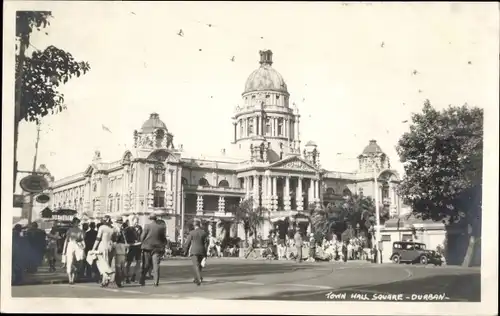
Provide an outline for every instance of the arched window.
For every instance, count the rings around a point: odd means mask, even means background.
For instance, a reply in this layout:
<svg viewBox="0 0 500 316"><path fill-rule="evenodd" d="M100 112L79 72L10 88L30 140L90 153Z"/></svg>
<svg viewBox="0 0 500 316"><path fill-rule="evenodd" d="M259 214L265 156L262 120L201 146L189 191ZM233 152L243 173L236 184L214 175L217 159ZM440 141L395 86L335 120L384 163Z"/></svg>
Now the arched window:
<svg viewBox="0 0 500 316"><path fill-rule="evenodd" d="M330 187L328 187L326 191L327 194L331 195L335 194L334 189Z"/></svg>
<svg viewBox="0 0 500 316"><path fill-rule="evenodd" d="M165 173L165 169L164 165L160 164L156 164L158 165L155 165L155 177L154 181L158 183L164 183L166 180Z"/></svg>
<svg viewBox="0 0 500 316"><path fill-rule="evenodd" d="M202 177L199 181L199 185L202 186L209 186L209 183L207 179L203 178Z"/></svg>
<svg viewBox="0 0 500 316"><path fill-rule="evenodd" d="M182 185L188 185L188 180L184 177L182 177L181 180Z"/></svg>
<svg viewBox="0 0 500 316"><path fill-rule="evenodd" d="M387 182L385 182L382 187L382 199L388 199L389 197L389 186Z"/></svg>
<svg viewBox="0 0 500 316"><path fill-rule="evenodd" d="M284 133L283 126L283 120L281 117L278 121L278 136L283 136L283 131Z"/></svg>
<svg viewBox="0 0 500 316"><path fill-rule="evenodd" d="M229 184L227 180L221 180L218 185L220 187L229 187Z"/></svg>
<svg viewBox="0 0 500 316"><path fill-rule="evenodd" d="M111 195L108 199L108 212L113 212L113 199Z"/></svg>

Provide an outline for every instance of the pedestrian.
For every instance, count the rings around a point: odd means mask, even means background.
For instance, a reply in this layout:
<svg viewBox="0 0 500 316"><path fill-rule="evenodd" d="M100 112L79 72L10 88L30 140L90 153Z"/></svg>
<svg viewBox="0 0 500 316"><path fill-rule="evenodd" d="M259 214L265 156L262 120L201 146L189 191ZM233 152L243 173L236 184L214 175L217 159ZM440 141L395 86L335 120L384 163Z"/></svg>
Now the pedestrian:
<svg viewBox="0 0 500 316"><path fill-rule="evenodd" d="M88 230L85 233L85 256L87 256L89 252L90 251L91 251L94 244L96 240L97 234L96 225L94 222L90 222L88 226ZM85 276L90 279L94 279L93 278L97 279L98 270L96 264L93 260L91 265L87 261L86 263Z"/></svg>
<svg viewBox="0 0 500 316"><path fill-rule="evenodd" d="M96 240L91 251L95 252L97 251L99 258L97 264L99 271L101 275L101 287L107 287L115 282L115 274L113 270L114 266L113 264L114 256L113 235L114 231L112 227L112 223L110 215L105 215L99 228L97 232Z"/></svg>
<svg viewBox="0 0 500 316"><path fill-rule="evenodd" d="M159 285L160 260L165 250L165 246L167 242L166 237L166 230L164 226L157 222L156 215L152 215L148 218L152 221L145 226L141 236L142 261L143 263L140 282L141 286L145 286L146 275L152 264L153 282L154 287Z"/></svg>
<svg viewBox="0 0 500 316"><path fill-rule="evenodd" d="M45 257L46 245L46 235L45 231L38 228L38 222L33 222L30 227L26 232L26 236L30 249L29 255L30 257L29 272L33 273L37 271L38 267L42 264L43 258Z"/></svg>
<svg viewBox="0 0 500 316"><path fill-rule="evenodd" d="M309 248L309 252L308 261L311 262L315 262L316 252L316 241L313 233L311 233L309 243L310 243Z"/></svg>
<svg viewBox="0 0 500 316"><path fill-rule="evenodd" d="M128 247L127 241L125 235L125 231L128 227L126 223L124 223L122 218L118 217L114 222L114 230L115 230L113 239L115 242L115 282L118 287L122 287L122 282L125 281L125 270L126 258Z"/></svg>
<svg viewBox="0 0 500 316"><path fill-rule="evenodd" d="M47 254L46 252L47 259L49 266L49 272L54 272L56 271L56 267L57 249L58 242L61 238L61 237L55 227L52 227L48 235L47 236L48 241L47 244Z"/></svg>
<svg viewBox="0 0 500 316"><path fill-rule="evenodd" d="M294 236L294 240L296 249L296 262L299 263L302 261L302 254L303 240L301 234L299 230L297 230Z"/></svg>
<svg viewBox="0 0 500 316"><path fill-rule="evenodd" d="M63 263L66 267L67 274L68 276L69 284L74 284L77 275L81 268L81 264L84 257L85 244L84 243L84 234L83 230L79 226L80 221L78 218L74 217L72 221L72 227L68 229L66 233L65 244L64 242L62 257L63 255Z"/></svg>
<svg viewBox="0 0 500 316"><path fill-rule="evenodd" d="M130 226L126 229L125 234L126 240L129 245L129 249L127 254L126 263L126 267L125 271L126 275L126 283L134 282L138 281L138 277L141 272L141 245L140 238L142 234L143 229L139 224L138 217L132 215L129 220ZM136 262L132 274L130 278L130 269L133 262Z"/></svg>
<svg viewBox="0 0 500 316"><path fill-rule="evenodd" d="M202 269L202 261L206 258L209 240L208 233L201 229L201 222L198 220L194 220L194 229L189 234L184 245L184 254L191 257L194 273L195 277L193 281L195 283L199 286L202 283L203 279L201 275Z"/></svg>
<svg viewBox="0 0 500 316"><path fill-rule="evenodd" d="M12 281L11 279L13 285L18 284L22 281L24 277L24 273L28 262L27 261L28 256L27 255L29 250L26 238L21 235L22 230L22 226L20 224L16 224L13 228L12 235Z"/></svg>
<svg viewBox="0 0 500 316"><path fill-rule="evenodd" d="M253 254L255 247L256 241L254 237L253 233L250 233L250 235L248 239L247 247L247 251L245 255L245 259L247 259L252 252Z"/></svg>

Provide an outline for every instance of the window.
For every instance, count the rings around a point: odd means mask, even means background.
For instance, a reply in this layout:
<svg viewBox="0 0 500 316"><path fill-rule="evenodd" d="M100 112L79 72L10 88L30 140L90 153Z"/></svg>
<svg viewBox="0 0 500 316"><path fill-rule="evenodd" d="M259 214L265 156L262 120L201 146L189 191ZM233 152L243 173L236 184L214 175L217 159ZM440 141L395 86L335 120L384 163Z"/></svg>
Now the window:
<svg viewBox="0 0 500 316"><path fill-rule="evenodd" d="M402 236L402 240L405 241L412 241L413 239L413 238L412 234L403 234Z"/></svg>
<svg viewBox="0 0 500 316"><path fill-rule="evenodd" d="M280 96L278 95L276 95L276 99L278 100Z"/></svg>
<svg viewBox="0 0 500 316"><path fill-rule="evenodd" d="M162 165L159 165L155 166L155 177L154 181L160 183L164 183L166 180L165 173L165 169Z"/></svg>
<svg viewBox="0 0 500 316"><path fill-rule="evenodd" d="M116 203L117 203L116 207L116 211L119 212L120 210L121 199L119 195L116 199Z"/></svg>
<svg viewBox="0 0 500 316"><path fill-rule="evenodd" d="M333 195L335 193L333 188L329 187L328 187L326 191L327 194Z"/></svg>
<svg viewBox="0 0 500 316"><path fill-rule="evenodd" d="M220 181L218 186L221 187L229 187L229 184L227 180L222 180Z"/></svg>
<svg viewBox="0 0 500 316"><path fill-rule="evenodd" d="M389 187L387 183L385 183L382 188L382 199L386 199L389 198Z"/></svg>
<svg viewBox="0 0 500 316"><path fill-rule="evenodd" d="M248 124L247 135L251 135L253 134L254 120L255 119L251 118L248 120Z"/></svg>
<svg viewBox="0 0 500 316"><path fill-rule="evenodd" d="M390 242L391 240L391 236L389 235L382 235L381 237L381 241L385 242L383 241Z"/></svg>
<svg viewBox="0 0 500 316"><path fill-rule="evenodd" d="M204 178L201 178L199 181L199 185L202 186L209 186L209 185L208 181Z"/></svg>
<svg viewBox="0 0 500 316"><path fill-rule="evenodd" d="M270 95L266 95L265 97L266 99L270 98Z"/></svg>
<svg viewBox="0 0 500 316"><path fill-rule="evenodd" d="M243 121L240 121L240 137L242 137L244 133L244 130Z"/></svg>
<svg viewBox="0 0 500 316"><path fill-rule="evenodd" d="M132 168L130 174L130 183L133 183L134 178L134 174L135 170L136 169Z"/></svg>
<svg viewBox="0 0 500 316"><path fill-rule="evenodd" d="M283 130L283 120L281 117L278 121L278 136L282 136L284 131Z"/></svg>
<svg viewBox="0 0 500 316"><path fill-rule="evenodd" d="M265 123L265 133L266 135L270 135L271 133L271 120L270 118L266 118Z"/></svg>
<svg viewBox="0 0 500 316"><path fill-rule="evenodd" d="M108 212L113 212L113 199L111 198L109 198Z"/></svg>
<svg viewBox="0 0 500 316"><path fill-rule="evenodd" d="M182 185L187 185L188 183L187 179L184 177L182 177L181 181Z"/></svg>
<svg viewBox="0 0 500 316"><path fill-rule="evenodd" d="M92 202L92 211L95 212L96 210L96 202L95 198Z"/></svg>
<svg viewBox="0 0 500 316"><path fill-rule="evenodd" d="M155 190L154 193L154 207L164 207L165 203L165 191L157 190Z"/></svg>
<svg viewBox="0 0 500 316"><path fill-rule="evenodd" d="M93 187L93 192L96 192L97 190L97 184L98 183L94 182Z"/></svg>

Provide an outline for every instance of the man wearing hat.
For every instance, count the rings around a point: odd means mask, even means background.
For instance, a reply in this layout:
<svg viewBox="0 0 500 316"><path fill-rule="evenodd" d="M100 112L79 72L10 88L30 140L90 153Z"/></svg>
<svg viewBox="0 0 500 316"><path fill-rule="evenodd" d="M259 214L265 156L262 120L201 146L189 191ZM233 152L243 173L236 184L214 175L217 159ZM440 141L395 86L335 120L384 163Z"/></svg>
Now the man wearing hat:
<svg viewBox="0 0 500 316"><path fill-rule="evenodd" d="M208 233L201 229L201 221L198 219L194 219L194 229L189 234L187 238L183 249L186 256L189 255L191 256L195 277L194 281L199 287L203 279L201 276L201 272L202 268L201 263L204 258L206 258L208 246L209 239Z"/></svg>
<svg viewBox="0 0 500 316"><path fill-rule="evenodd" d="M157 222L157 218L154 214L149 217L151 222L145 225L141 237L142 260L143 264L141 274L140 283L143 287L145 285L146 275L152 263L153 269L153 278L154 286L158 286L159 282L160 262L162 254L163 255L167 241L165 227Z"/></svg>

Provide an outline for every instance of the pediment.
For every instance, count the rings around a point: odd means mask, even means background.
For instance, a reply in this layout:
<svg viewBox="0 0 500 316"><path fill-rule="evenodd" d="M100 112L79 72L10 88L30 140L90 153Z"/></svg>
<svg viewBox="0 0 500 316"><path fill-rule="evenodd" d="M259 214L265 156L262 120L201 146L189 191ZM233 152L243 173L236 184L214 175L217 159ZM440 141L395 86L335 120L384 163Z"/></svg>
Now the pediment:
<svg viewBox="0 0 500 316"><path fill-rule="evenodd" d="M300 170L304 171L317 172L318 170L316 167L300 158L296 157L291 157L293 158L289 158L279 161L278 161L269 166L272 168L282 169L293 170Z"/></svg>

